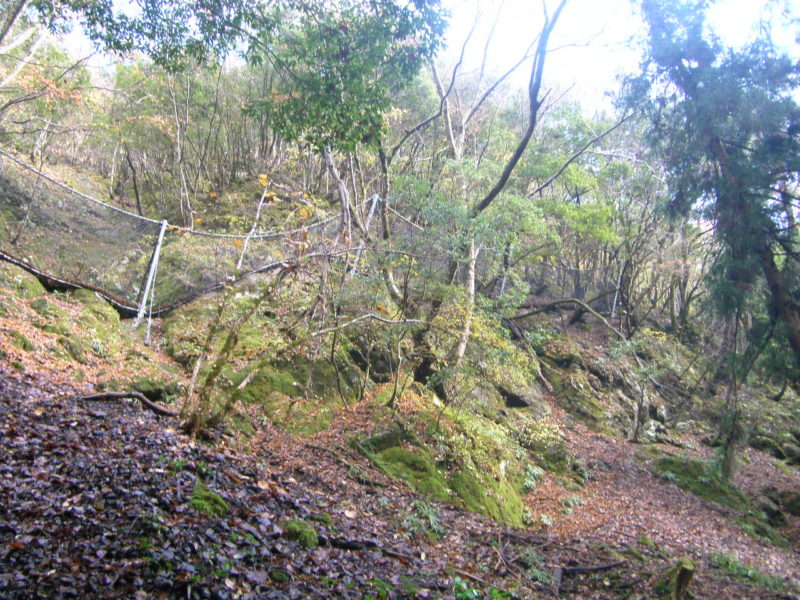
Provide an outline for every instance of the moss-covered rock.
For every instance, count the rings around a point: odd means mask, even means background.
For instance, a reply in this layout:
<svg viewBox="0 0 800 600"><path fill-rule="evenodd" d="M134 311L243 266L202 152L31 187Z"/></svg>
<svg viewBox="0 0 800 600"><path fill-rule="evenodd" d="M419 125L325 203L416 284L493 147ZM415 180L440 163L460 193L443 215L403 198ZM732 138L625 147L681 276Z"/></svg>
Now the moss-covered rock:
<svg viewBox="0 0 800 600"><path fill-rule="evenodd" d="M229 512L229 508L227 504L220 495L210 490L205 483L198 479L195 482L190 501L189 506L195 510L210 517L220 517L224 516Z"/></svg>
<svg viewBox="0 0 800 600"><path fill-rule="evenodd" d="M605 433L613 433L610 423L611 419L607 409L600 400L601 394L592 387L585 371L578 369L574 369L567 371L552 371L548 377L553 385L555 397L561 406L580 421L594 430Z"/></svg>
<svg viewBox="0 0 800 600"><path fill-rule="evenodd" d="M507 479L502 478L497 481L462 469L447 480L448 485L467 509L487 515L499 522L504 523L520 528L524 523L524 505L522 497L516 485Z"/></svg>
<svg viewBox="0 0 800 600"><path fill-rule="evenodd" d="M0 261L0 289L4 289L10 291L15 295L21 298L35 298L46 293L46 290L36 277L20 268L4 261Z"/></svg>
<svg viewBox="0 0 800 600"><path fill-rule="evenodd" d="M429 452L423 448L411 447L391 447L375 455L376 462L388 475L405 481L416 491L420 493L433 496L443 500L450 500L451 496L443 472L438 469Z"/></svg>
<svg viewBox="0 0 800 600"><path fill-rule="evenodd" d="M567 337L560 337L550 341L546 346L543 353L543 357L556 366L563 368L569 368L583 364L583 358L579 348L573 340Z"/></svg>
<svg viewBox="0 0 800 600"><path fill-rule="evenodd" d="M182 385L167 374L165 373L161 377L154 375L140 377L133 381L130 386L133 390L143 394L152 401L157 402L172 402L184 391Z"/></svg>
<svg viewBox="0 0 800 600"><path fill-rule="evenodd" d="M297 541L303 548L316 548L319 544L318 536L315 528L308 522L301 520L290 520L284 523L284 529L288 538Z"/></svg>
<svg viewBox="0 0 800 600"><path fill-rule="evenodd" d="M86 346L79 340L64 336L58 338L58 343L64 348L71 359L81 364L86 364L88 361L86 355Z"/></svg>
<svg viewBox="0 0 800 600"><path fill-rule="evenodd" d="M342 405L339 388L346 394L345 401L355 401L355 390L344 382L337 387L335 369L327 362L312 362L299 357L295 363L281 363L263 366L243 389L237 390L238 386L250 373L249 369L229 374L230 384L238 398L243 402L260 406L271 422L281 429L306 437L327 428L336 412Z"/></svg>

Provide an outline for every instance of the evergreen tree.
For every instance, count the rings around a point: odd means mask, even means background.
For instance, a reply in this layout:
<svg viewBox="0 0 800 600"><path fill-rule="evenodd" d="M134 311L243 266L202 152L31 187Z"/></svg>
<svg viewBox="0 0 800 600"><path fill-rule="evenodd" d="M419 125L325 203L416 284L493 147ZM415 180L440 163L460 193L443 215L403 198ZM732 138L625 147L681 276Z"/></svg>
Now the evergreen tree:
<svg viewBox="0 0 800 600"><path fill-rule="evenodd" d="M643 0L642 7L649 34L640 76L628 80L623 98L628 105L641 107L649 123L648 140L663 160L672 194L670 208L685 214L694 209L698 218L711 222L724 250L712 274L716 305L725 316L741 315L754 300L762 297L774 322L773 333L791 347L790 360L796 370L800 364L800 252L795 217L800 151L800 108L793 97L800 83L800 66L774 45L767 33L740 49L726 48L709 29L704 17L708 1Z"/></svg>

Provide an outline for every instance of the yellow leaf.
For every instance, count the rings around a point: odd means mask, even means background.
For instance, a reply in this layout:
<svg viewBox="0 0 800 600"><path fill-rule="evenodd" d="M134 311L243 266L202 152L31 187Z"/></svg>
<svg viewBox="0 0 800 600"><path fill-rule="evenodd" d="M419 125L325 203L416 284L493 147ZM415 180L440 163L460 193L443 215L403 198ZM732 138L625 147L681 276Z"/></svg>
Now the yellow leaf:
<svg viewBox="0 0 800 600"><path fill-rule="evenodd" d="M299 210L299 214L300 218L305 218L309 217L310 214L308 210L304 207Z"/></svg>
<svg viewBox="0 0 800 600"><path fill-rule="evenodd" d="M238 248L238 247L242 247L243 244L241 240L237 239L234 241L234 245Z"/></svg>
<svg viewBox="0 0 800 600"><path fill-rule="evenodd" d="M199 218L195 218L194 221L195 224L200 224L203 220L203 218L197 217Z"/></svg>
<svg viewBox="0 0 800 600"><path fill-rule="evenodd" d="M275 251L273 254L275 258L280 259L284 258L283 257L283 254L279 251Z"/></svg>
<svg viewBox="0 0 800 600"><path fill-rule="evenodd" d="M209 198L211 199L215 199L217 196L218 195L214 192L210 192L209 194Z"/></svg>

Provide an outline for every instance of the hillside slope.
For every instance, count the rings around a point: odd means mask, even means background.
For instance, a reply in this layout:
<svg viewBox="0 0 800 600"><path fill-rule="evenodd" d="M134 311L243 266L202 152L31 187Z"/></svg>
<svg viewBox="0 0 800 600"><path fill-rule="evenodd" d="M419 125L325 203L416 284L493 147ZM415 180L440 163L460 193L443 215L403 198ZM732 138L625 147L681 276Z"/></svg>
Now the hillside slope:
<svg viewBox="0 0 800 600"><path fill-rule="evenodd" d="M186 377L168 355L144 346L90 294L48 294L23 272L5 266L0 323L0 390L3 508L0 530L0 598L104 597L293 598L308 597L531 598L552 596L591 598L649 598L667 589L664 576L680 557L691 558L698 568L689 588L695 598L783 598L798 595L800 518L795 515L800 476L796 468L753 448L744 450L744 465L733 480L739 489L721 487L710 472L694 472L691 459L708 459L712 451L698 440L699 423L683 433L672 428L664 443L634 444L599 430L584 414L567 412L563 395L544 393L539 407L561 431L569 471L541 471L525 490L525 527L512 528L466 510L461 496L417 493L389 473L399 474L363 447L398 420L417 435L392 447L419 453L428 441L420 420L429 413L424 395L405 395L393 417L386 412L379 387L360 402L325 410L325 424L300 436L274 427L255 404L244 404L236 418L241 425L216 432L205 443L182 435L174 419L156 417L136 404L80 401L76 397L103 386L159 387L179 394ZM784 521L766 528L766 493ZM702 498L688 491L697 484L713 492ZM302 415L306 422L318 413L307 406ZM412 486L420 481L401 471Z"/></svg>

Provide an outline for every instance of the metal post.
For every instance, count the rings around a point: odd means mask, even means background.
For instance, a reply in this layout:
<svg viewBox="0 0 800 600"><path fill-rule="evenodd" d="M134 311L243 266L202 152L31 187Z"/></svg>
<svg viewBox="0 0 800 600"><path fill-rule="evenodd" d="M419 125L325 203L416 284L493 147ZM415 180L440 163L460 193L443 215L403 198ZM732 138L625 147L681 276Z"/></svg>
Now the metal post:
<svg viewBox="0 0 800 600"><path fill-rule="evenodd" d="M136 318L134 322L134 326L138 326L145 314L148 297L151 291L157 269L159 255L165 232L168 225L168 221L164 220L161 223L161 227L149 266L149 269L144 291L141 297L139 309Z"/></svg>

